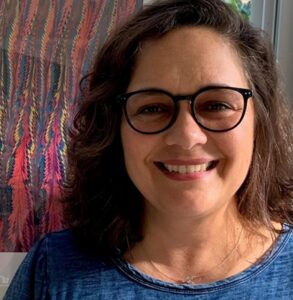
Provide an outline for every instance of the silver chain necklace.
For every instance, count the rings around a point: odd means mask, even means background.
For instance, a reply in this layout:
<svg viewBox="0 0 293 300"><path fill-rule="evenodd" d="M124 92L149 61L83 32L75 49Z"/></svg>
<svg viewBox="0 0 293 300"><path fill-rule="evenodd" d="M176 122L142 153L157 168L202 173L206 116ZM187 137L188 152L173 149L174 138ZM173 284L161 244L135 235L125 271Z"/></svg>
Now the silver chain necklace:
<svg viewBox="0 0 293 300"><path fill-rule="evenodd" d="M200 278L204 278L206 274L210 273L213 270L219 267L225 263L234 253L237 249L240 243L243 231L243 226L237 240L233 248L223 259L220 263L214 266L208 270L201 274L188 275L183 279L175 279L161 271L152 260L148 257L147 256L150 265L159 273L164 277L174 282L182 284L196 284L195 280Z"/></svg>

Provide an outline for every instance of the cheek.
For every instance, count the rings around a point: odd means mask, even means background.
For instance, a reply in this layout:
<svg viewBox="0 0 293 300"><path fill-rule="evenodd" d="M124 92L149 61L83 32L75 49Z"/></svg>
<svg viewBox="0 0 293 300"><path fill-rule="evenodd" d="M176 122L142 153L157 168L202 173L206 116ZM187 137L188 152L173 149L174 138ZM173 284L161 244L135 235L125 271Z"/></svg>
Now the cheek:
<svg viewBox="0 0 293 300"><path fill-rule="evenodd" d="M136 155L137 151L136 146L137 144L133 138L132 138L125 120L123 120L121 124L121 138L122 146L124 157L124 159L127 171L129 172L129 166L131 165L130 163L132 160L132 162L136 161Z"/></svg>
<svg viewBox="0 0 293 300"><path fill-rule="evenodd" d="M220 145L222 152L226 158L229 166L232 168L237 176L244 177L243 180L245 179L251 163L254 149L254 116L250 109L247 116L239 126L230 132L228 132L224 135Z"/></svg>
<svg viewBox="0 0 293 300"><path fill-rule="evenodd" d="M143 138L144 136L134 131L129 127L127 123L122 121L121 128L121 139L124 156L125 163L126 169L129 175L132 179L136 177L136 173L142 169L147 156L147 150L148 148L146 143Z"/></svg>
<svg viewBox="0 0 293 300"><path fill-rule="evenodd" d="M126 171L129 177L132 182L136 187L141 194L145 196L144 191L148 191L151 187L150 184L151 180L151 176L149 170L146 163L147 159L146 158L147 156L146 145L138 139L134 138L132 134L125 133L122 139L122 143L124 155L124 160Z"/></svg>
<svg viewBox="0 0 293 300"><path fill-rule="evenodd" d="M154 185L156 173L155 167L153 163L154 157L156 154L157 148L160 148L161 142L159 136L154 136L144 135L136 132L129 127L128 124L121 123L121 138L124 155L125 164L126 170L130 179L136 187L145 198L152 198L152 196L155 192L154 189L155 185Z"/></svg>

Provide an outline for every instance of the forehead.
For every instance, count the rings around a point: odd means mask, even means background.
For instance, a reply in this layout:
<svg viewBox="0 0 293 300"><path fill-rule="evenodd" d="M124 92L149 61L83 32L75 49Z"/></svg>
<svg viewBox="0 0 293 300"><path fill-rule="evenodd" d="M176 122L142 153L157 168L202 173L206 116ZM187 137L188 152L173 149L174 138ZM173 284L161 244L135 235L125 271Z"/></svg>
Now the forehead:
<svg viewBox="0 0 293 300"><path fill-rule="evenodd" d="M144 42L137 57L128 91L149 87L155 87L168 89L172 92L180 92L175 89L182 89L182 92L193 92L197 89L207 85L216 84L247 87L245 73L240 59L235 48L229 40L222 35L211 29L206 27L183 27L172 31L168 33L161 38Z"/></svg>

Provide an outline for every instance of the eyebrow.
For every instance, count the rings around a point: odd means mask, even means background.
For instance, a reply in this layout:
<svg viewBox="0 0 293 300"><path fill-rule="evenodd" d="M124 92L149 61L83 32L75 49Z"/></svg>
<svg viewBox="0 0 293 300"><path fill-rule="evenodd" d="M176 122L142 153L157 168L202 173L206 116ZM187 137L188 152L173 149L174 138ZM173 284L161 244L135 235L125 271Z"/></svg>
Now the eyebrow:
<svg viewBox="0 0 293 300"><path fill-rule="evenodd" d="M226 83L222 83L216 82L218 83L211 82L211 83L204 85L202 85L200 86L191 93L185 94L187 93L176 93L176 94L167 89L157 86L146 86L140 87L137 89L128 91L127 89L126 93L130 93L140 91L146 91L153 90L164 91L174 96L182 96L191 95L195 94L200 91L207 88L210 88L215 87L213 88L221 87L233 87L233 85L230 85Z"/></svg>
<svg viewBox="0 0 293 300"><path fill-rule="evenodd" d="M212 82L204 85L200 85L197 89L195 89L193 93L195 93L200 90L211 87L231 87L234 85L230 85L226 83ZM170 90L163 88L159 86L140 86L140 87L134 90L127 90L126 93L130 93L135 91L146 90L162 90L167 92L171 94L173 94ZM178 95L180 95L179 93Z"/></svg>

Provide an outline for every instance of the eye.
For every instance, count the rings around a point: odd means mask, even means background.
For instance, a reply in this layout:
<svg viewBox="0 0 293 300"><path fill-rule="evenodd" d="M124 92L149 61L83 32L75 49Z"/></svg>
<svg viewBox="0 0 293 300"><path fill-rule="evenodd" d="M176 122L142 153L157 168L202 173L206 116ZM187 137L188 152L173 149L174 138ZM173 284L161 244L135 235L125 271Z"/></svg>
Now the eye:
<svg viewBox="0 0 293 300"><path fill-rule="evenodd" d="M230 101L208 100L210 101L204 101L197 103L195 108L197 113L228 113L235 112L242 109L240 103L232 101L231 101Z"/></svg>
<svg viewBox="0 0 293 300"><path fill-rule="evenodd" d="M232 109L234 108L229 104L224 102L208 102L210 103L205 103L205 104L201 109L201 110L212 111L220 111Z"/></svg>
<svg viewBox="0 0 293 300"><path fill-rule="evenodd" d="M158 114L168 112L168 108L162 105L158 104L148 104L150 105L145 105L141 107L137 110L137 114Z"/></svg>
<svg viewBox="0 0 293 300"><path fill-rule="evenodd" d="M244 103L242 95L238 92L231 89L221 88L223 89L211 89L204 91L197 95L195 102L195 109L197 113L204 114L208 114L211 118L214 115L226 117L228 115L238 112L243 111Z"/></svg>

